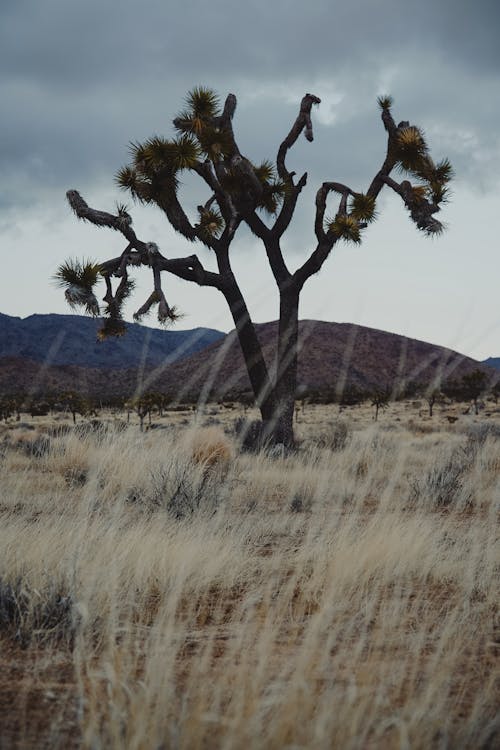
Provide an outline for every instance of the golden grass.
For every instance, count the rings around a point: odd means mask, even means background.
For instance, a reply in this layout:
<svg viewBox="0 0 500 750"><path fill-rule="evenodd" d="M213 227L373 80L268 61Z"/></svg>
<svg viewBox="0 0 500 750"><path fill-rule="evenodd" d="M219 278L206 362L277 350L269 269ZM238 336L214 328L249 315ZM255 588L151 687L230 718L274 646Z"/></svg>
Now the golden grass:
<svg viewBox="0 0 500 750"><path fill-rule="evenodd" d="M297 424L304 441L298 455L282 458L239 453L219 427L156 430L142 434L136 429L68 432L51 438L49 448L35 456L12 429L1 453L0 506L0 747L27 748L242 748L494 748L498 742L499 624L498 512L500 508L500 440L492 434L466 433L460 425L423 433L386 418L377 425L348 416L347 440L331 449L314 436L333 428L331 415L318 419L316 434L306 411Z"/></svg>

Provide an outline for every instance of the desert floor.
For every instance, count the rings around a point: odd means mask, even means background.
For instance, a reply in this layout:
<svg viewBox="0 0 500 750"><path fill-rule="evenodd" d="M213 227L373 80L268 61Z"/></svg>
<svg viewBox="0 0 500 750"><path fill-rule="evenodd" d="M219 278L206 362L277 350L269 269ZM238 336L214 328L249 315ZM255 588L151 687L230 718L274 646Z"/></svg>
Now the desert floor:
<svg viewBox="0 0 500 750"><path fill-rule="evenodd" d="M258 749L492 748L500 747L500 622L499 615L500 407L488 401L477 416L463 406L437 405L431 419L424 400L392 404L373 422L374 407L306 406L297 410L298 453L244 453L230 430L241 411L216 405L164 413L141 433L136 416L108 412L93 422L79 417L75 428L67 414L0 424L0 748L5 748Z"/></svg>

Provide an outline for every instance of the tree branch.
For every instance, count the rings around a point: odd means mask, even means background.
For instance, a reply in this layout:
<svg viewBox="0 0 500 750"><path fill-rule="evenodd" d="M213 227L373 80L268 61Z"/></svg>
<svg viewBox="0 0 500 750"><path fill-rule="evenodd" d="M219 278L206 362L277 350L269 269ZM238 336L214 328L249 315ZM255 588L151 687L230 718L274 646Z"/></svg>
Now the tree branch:
<svg viewBox="0 0 500 750"><path fill-rule="evenodd" d="M131 227L131 217L125 222L122 217L91 208L76 190L70 190L67 194L68 201L78 217L99 226L106 226L120 232L128 239L129 243L127 247L119 257L100 263L102 274L122 276L128 265L145 265L171 273L182 279L194 282L202 286L209 286L221 289L222 285L222 278L220 274L206 271L195 254L184 258L168 259L160 253L155 243L149 243L139 240Z"/></svg>
<svg viewBox="0 0 500 750"><path fill-rule="evenodd" d="M336 192L342 195L342 197L339 208L339 213L346 213L347 203L348 196L354 194L351 188L341 183L335 182L324 182L317 192L316 197L315 233L318 243L322 244L328 241L327 233L324 230L325 215L327 198L330 192Z"/></svg>
<svg viewBox="0 0 500 750"><path fill-rule="evenodd" d="M307 182L307 173L304 173L297 184L290 186L288 194L286 194L279 214L274 225L271 230L274 236L281 238L287 229L293 217L299 195Z"/></svg>
<svg viewBox="0 0 500 750"><path fill-rule="evenodd" d="M299 113L290 131L281 144L278 151L277 158L277 168L280 178L287 183L293 182L293 173L289 173L285 164L285 160L288 150L294 145L303 129L307 140L313 142L313 132L311 118L311 109L313 104L320 104L321 100L316 96L307 92L301 101Z"/></svg>
<svg viewBox="0 0 500 750"><path fill-rule="evenodd" d="M409 211L412 219L418 228L430 235L442 233L443 229L443 224L432 215L440 211L440 206L420 196L414 189L410 182L407 179L399 183L387 176L383 176L384 183L398 194L402 199L405 205Z"/></svg>
<svg viewBox="0 0 500 750"><path fill-rule="evenodd" d="M214 194L225 222L226 226L233 237L237 224L237 216L236 211L229 195L222 188L220 182L209 161L197 163L197 165L192 168L205 182L211 189Z"/></svg>
<svg viewBox="0 0 500 750"><path fill-rule="evenodd" d="M106 226L120 232L125 236L131 246L135 247L139 251L143 248L139 247L144 244L139 241L131 227L132 223L131 217L127 214L116 215L90 208L77 190L70 190L65 194L70 205L77 217L85 221L92 223L97 226Z"/></svg>
<svg viewBox="0 0 500 750"><path fill-rule="evenodd" d="M328 257L337 239L334 235L325 235L325 239L317 244L316 249L312 252L310 256L300 268L296 270L292 277L293 281L300 291L308 278L319 271L325 261Z"/></svg>

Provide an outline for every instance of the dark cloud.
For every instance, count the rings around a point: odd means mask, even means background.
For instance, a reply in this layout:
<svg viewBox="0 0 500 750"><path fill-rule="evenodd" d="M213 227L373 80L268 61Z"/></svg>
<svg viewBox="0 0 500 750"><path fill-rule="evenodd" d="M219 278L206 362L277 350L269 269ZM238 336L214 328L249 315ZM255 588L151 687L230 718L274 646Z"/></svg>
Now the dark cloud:
<svg viewBox="0 0 500 750"><path fill-rule="evenodd" d="M19 0L3 3L0 13L0 91L2 98L0 165L3 176L2 203L31 200L47 187L64 189L73 186L85 189L98 179L109 178L127 158L126 142L158 132L170 133L170 120L181 104L183 93L199 81L215 87L223 94L233 89L241 101L235 126L250 156L272 156L295 115L301 94L313 88L323 98L313 147L301 142L293 157L317 180L334 177L359 183L366 181L379 162L384 140L373 99L383 86L392 88L401 116L422 123L436 138L436 144L453 158L463 178L483 184L489 171L493 180L498 172L499 46L496 38L500 17L499 5L492 1L446 0L405 4L392 0L353 0L348 4L317 0L313 3L253 0L236 5L228 0L168 2L153 0L140 6L130 0L117 3Z"/></svg>

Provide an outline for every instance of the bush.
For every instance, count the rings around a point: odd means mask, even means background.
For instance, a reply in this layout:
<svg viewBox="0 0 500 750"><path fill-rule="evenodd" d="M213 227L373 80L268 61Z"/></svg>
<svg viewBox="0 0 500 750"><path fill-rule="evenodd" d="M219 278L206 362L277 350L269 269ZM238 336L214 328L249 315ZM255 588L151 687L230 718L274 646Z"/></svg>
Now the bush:
<svg viewBox="0 0 500 750"><path fill-rule="evenodd" d="M13 584L7 582L0 579L0 630L8 633L25 648L35 639L39 640L54 639L59 640L72 638L74 634L75 624L72 598L64 593L59 586L52 584L48 585L45 590L38 591L29 587L20 578Z"/></svg>
<svg viewBox="0 0 500 750"><path fill-rule="evenodd" d="M37 458L42 458L46 456L50 453L51 447L51 442L50 438L46 435L40 435L32 441L25 443L24 447L26 455Z"/></svg>
<svg viewBox="0 0 500 750"><path fill-rule="evenodd" d="M482 424L476 424L468 426L465 432L467 439L466 447L465 448L466 452L477 452L484 444L489 437L495 440L500 440L500 425L493 423L484 423Z"/></svg>
<svg viewBox="0 0 500 750"><path fill-rule="evenodd" d="M163 508L176 519L182 519L201 509L210 513L215 511L221 499L221 486L220 477L203 471L197 471L192 464L176 462L169 466L158 470L151 476L151 488L149 494L144 498L148 504Z"/></svg>
<svg viewBox="0 0 500 750"><path fill-rule="evenodd" d="M328 431L326 431L318 438L317 443L319 447L328 449L334 452L344 450L350 442L353 434L351 426L347 422L339 420L334 423Z"/></svg>
<svg viewBox="0 0 500 750"><path fill-rule="evenodd" d="M467 507L472 503L472 494L465 484L466 477L471 467L472 456L462 449L457 449L447 458L443 461L437 461L421 479L414 479L411 491L411 499L414 504L420 502L435 509L444 509L452 506Z"/></svg>

